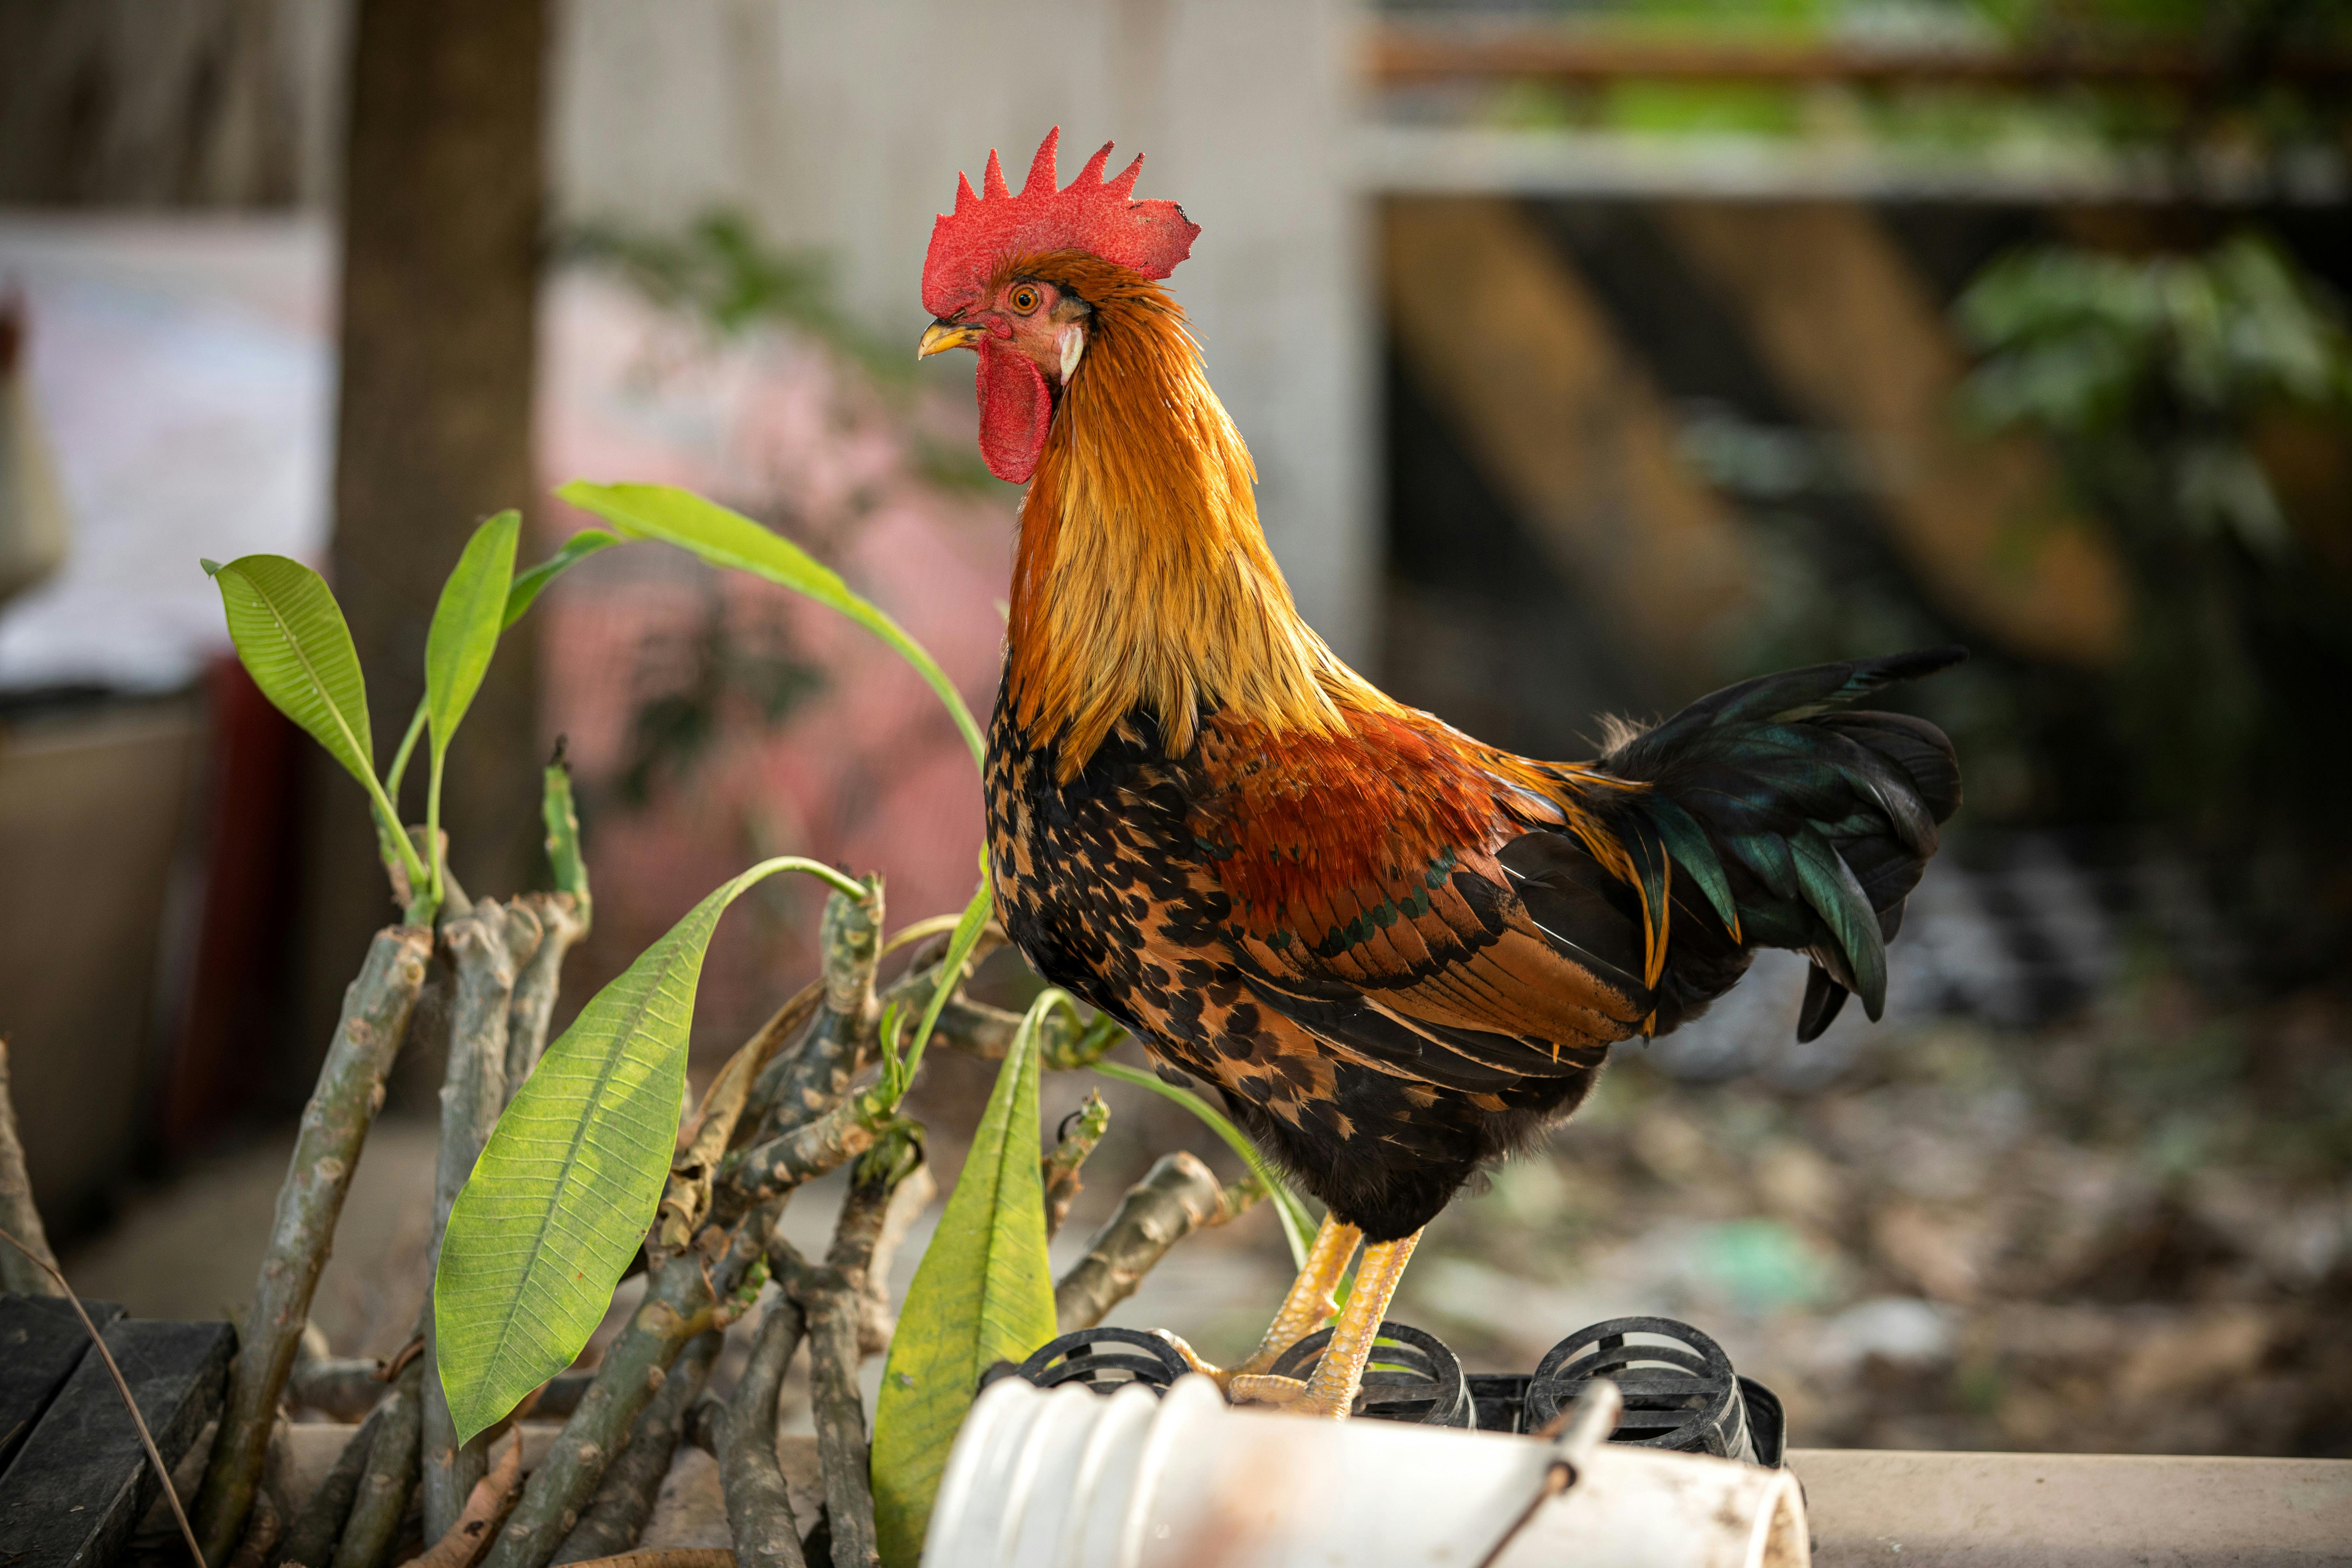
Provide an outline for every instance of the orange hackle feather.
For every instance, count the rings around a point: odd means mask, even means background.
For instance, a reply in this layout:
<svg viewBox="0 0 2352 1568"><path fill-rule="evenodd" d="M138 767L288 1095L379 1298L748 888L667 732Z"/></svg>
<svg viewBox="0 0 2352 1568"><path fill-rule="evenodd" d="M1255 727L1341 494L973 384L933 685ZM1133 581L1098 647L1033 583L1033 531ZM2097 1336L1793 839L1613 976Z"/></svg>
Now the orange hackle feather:
<svg viewBox="0 0 2352 1568"><path fill-rule="evenodd" d="M1387 701L1348 669L1299 617L1256 517L1254 467L1243 440L1208 384L1181 308L1157 282L1080 251L1006 258L998 273L1045 277L1087 300L1095 310L1085 356L1066 389L1023 508L1011 608L1009 679L1020 722L1034 736L1058 739L1062 780L1075 776L1120 717L1139 707L1158 716L1172 755L1189 748L1204 701L1282 731L1332 734L1343 729L1339 698Z"/></svg>
<svg viewBox="0 0 2352 1568"><path fill-rule="evenodd" d="M1343 662L1300 616L1256 514L1255 467L1242 437L1210 385L1181 308L1159 282L1081 251L1003 258L990 287L1019 275L1049 279L1094 306L1086 355L1066 388L1023 507L1010 608L1008 681L1014 716L1032 737L1057 742L1057 782L1074 779L1118 720L1139 708L1157 717L1171 757L1192 749L1206 709L1223 735L1220 752L1260 759L1235 849L1264 870L1227 866L1253 900L1290 903L1316 883L1328 887L1454 847L1486 844L1531 818L1566 825L1619 875L1633 879L1625 850L1581 805L1577 788L1640 788L1573 764L1537 763L1476 742L1427 714L1396 702ZM1497 787L1523 792L1508 814L1496 809Z"/></svg>

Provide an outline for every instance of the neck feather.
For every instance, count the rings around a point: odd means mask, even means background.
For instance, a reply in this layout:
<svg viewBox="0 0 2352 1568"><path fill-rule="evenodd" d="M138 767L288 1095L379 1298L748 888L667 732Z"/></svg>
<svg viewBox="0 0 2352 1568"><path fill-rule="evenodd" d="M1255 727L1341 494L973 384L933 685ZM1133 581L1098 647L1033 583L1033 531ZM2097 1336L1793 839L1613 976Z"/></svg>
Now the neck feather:
<svg viewBox="0 0 2352 1568"><path fill-rule="evenodd" d="M1278 731L1335 732L1347 727L1342 708L1382 700L1302 621L1256 518L1254 467L1241 437L1209 385L1180 309L1157 284L1123 271L1071 282L1096 307L1084 359L1065 392L1022 512L1009 626L1009 692L1015 719L1035 742L1058 742L1061 775L1073 777L1125 713L1144 707L1158 718L1170 755L1191 749L1203 709L1213 707Z"/></svg>

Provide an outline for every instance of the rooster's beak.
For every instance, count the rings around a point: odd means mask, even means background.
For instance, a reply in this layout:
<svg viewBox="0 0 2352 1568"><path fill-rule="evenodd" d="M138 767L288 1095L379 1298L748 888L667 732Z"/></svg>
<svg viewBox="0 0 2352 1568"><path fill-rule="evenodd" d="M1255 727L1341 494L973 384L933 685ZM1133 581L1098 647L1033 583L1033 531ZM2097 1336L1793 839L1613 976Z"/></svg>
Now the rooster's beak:
<svg viewBox="0 0 2352 1568"><path fill-rule="evenodd" d="M973 345L982 335L981 328L973 325L935 321L924 332L919 342L918 358L925 358L948 350Z"/></svg>

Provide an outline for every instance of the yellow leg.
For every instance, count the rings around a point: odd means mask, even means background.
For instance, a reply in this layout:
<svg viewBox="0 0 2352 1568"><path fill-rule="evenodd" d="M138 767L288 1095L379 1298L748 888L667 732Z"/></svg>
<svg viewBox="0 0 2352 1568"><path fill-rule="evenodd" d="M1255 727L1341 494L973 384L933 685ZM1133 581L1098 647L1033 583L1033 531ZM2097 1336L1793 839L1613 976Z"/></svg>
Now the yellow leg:
<svg viewBox="0 0 2352 1568"><path fill-rule="evenodd" d="M1204 1373L1230 1391L1232 1378L1262 1373L1296 1342L1318 1328L1336 1308L1335 1291L1360 1240L1360 1230L1327 1215L1311 1244L1307 1259L1255 1351L1232 1369L1219 1368L1204 1361L1182 1339L1163 1330L1157 1331L1175 1348L1194 1372Z"/></svg>
<svg viewBox="0 0 2352 1568"><path fill-rule="evenodd" d="M1311 1376L1302 1384L1297 1379L1262 1375L1237 1376L1228 1383L1229 1396L1280 1405L1295 1413L1335 1418L1349 1415L1381 1323L1421 1233L1396 1241L1367 1245L1348 1302L1341 1310L1329 1342Z"/></svg>

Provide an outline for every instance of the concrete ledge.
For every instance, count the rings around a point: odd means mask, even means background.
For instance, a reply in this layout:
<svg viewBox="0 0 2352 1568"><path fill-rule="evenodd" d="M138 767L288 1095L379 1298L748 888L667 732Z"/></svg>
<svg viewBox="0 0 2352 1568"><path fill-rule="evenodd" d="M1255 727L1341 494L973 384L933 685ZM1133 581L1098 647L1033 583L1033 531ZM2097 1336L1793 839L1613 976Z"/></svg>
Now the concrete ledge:
<svg viewBox="0 0 2352 1568"><path fill-rule="evenodd" d="M1806 1491L1816 1568L2305 1568L2352 1562L2352 1461L2169 1457L1797 1449L1788 1458ZM719 1546L729 1542L715 1465L698 1449L682 1446L643 1544L648 1547ZM289 1427L276 1475L296 1504L329 1468L353 1428L335 1424ZM804 1530L814 1519L819 1487L814 1438L786 1436L778 1445L793 1505ZM558 1428L526 1423L525 1465L535 1466Z"/></svg>
<svg viewBox="0 0 2352 1568"><path fill-rule="evenodd" d="M1800 1449L1788 1457L1806 1492L1817 1568L1897 1565L1904 1568L2246 1568L2352 1563L2352 1461Z"/></svg>

